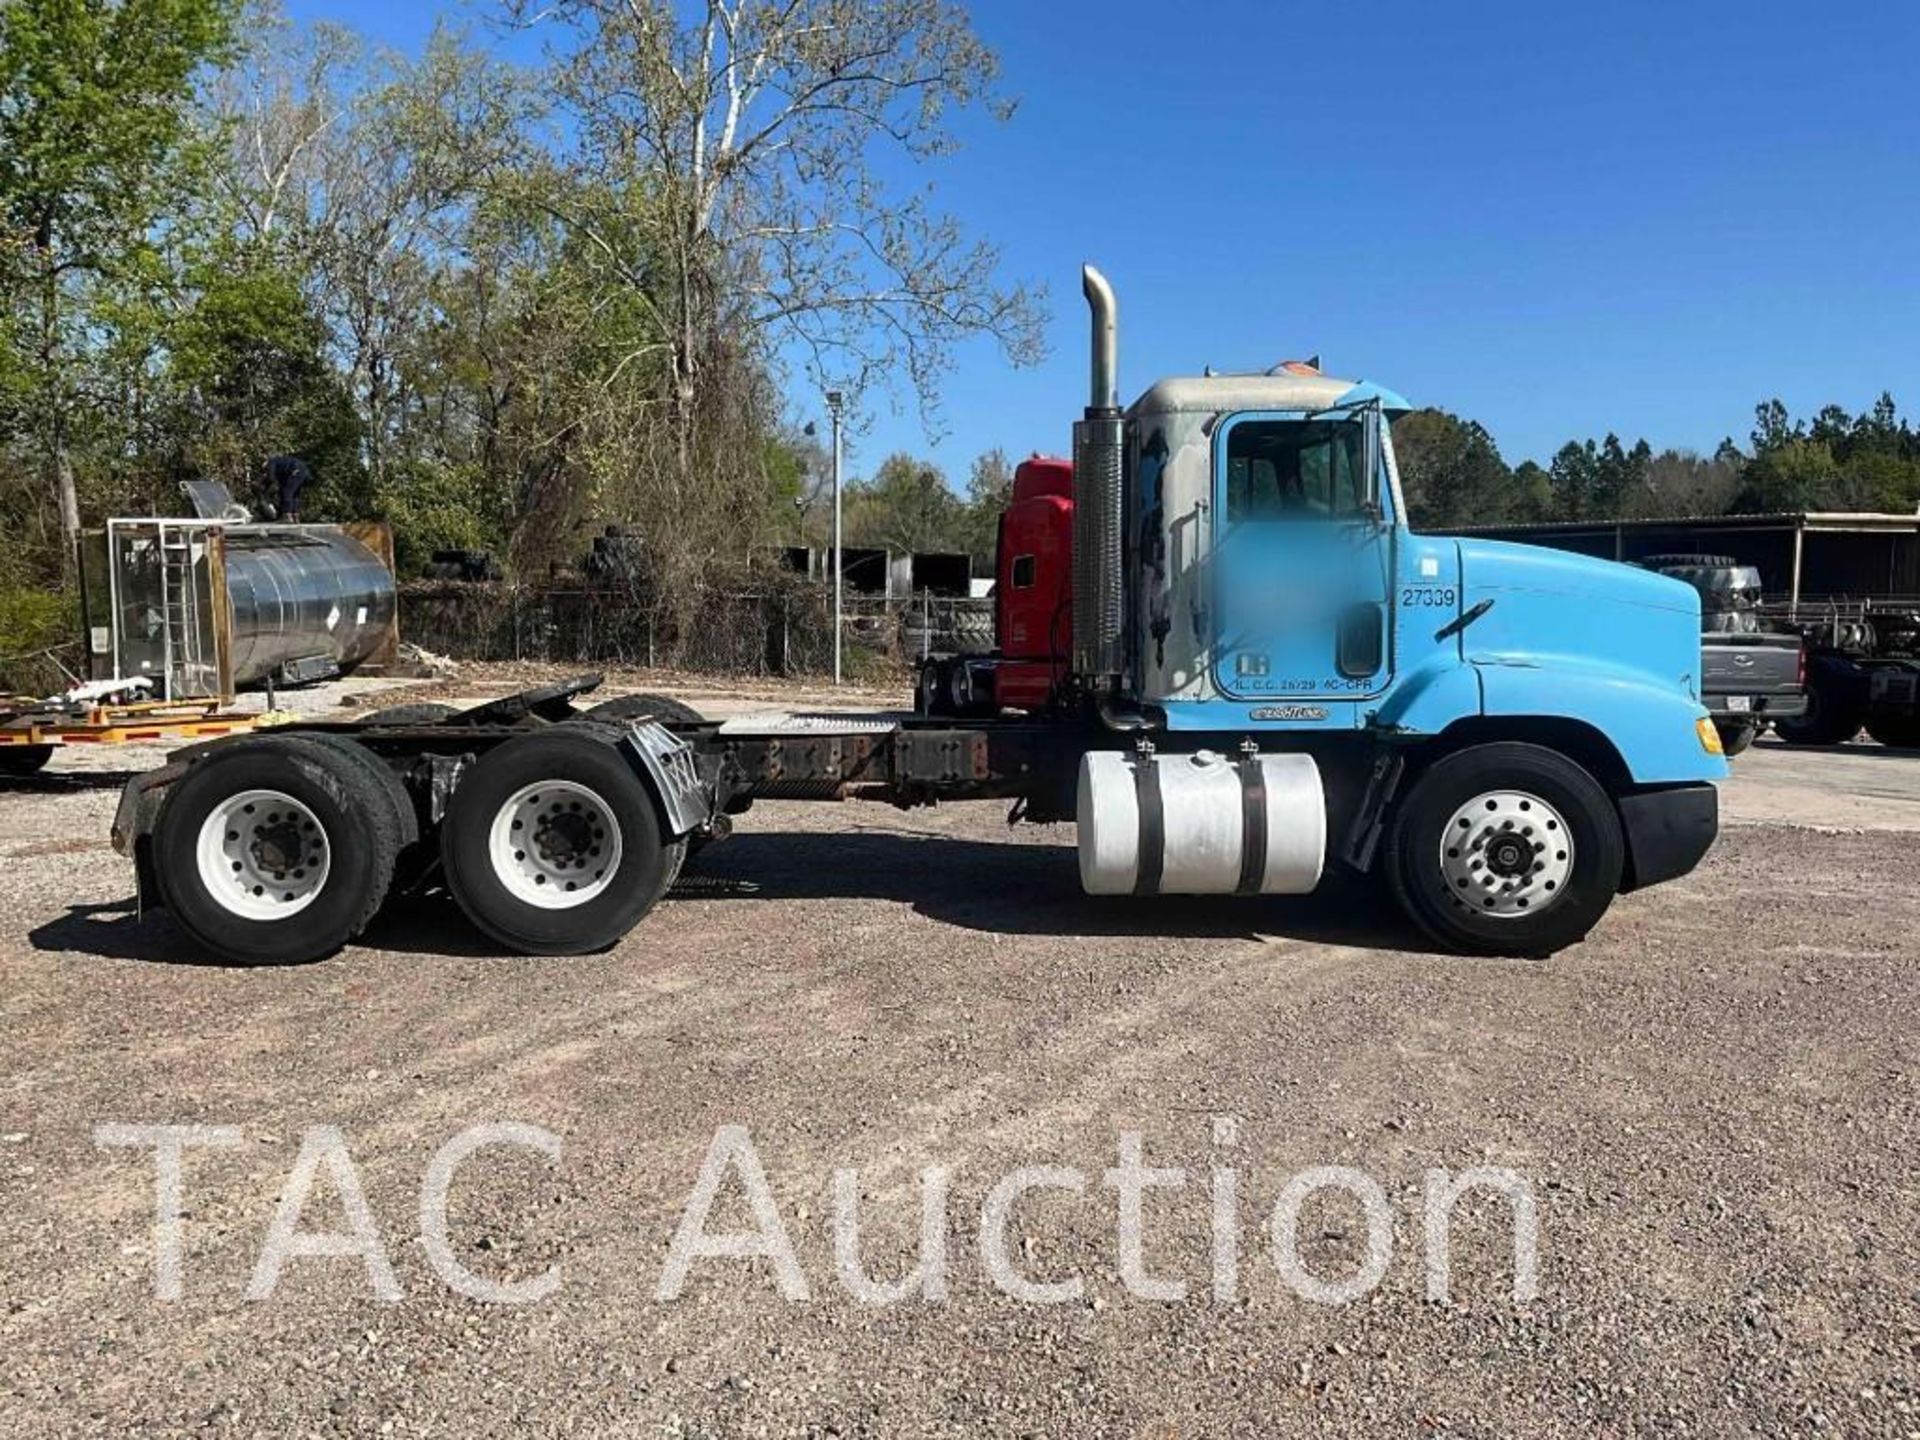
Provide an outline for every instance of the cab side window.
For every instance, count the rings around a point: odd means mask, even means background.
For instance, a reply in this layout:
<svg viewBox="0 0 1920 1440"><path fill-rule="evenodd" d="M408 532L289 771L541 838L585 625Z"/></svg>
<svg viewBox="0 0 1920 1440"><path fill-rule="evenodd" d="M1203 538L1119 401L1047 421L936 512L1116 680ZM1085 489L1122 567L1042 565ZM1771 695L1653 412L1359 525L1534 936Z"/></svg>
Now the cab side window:
<svg viewBox="0 0 1920 1440"><path fill-rule="evenodd" d="M1359 518L1366 514L1365 425L1351 420L1261 421L1235 423L1227 437L1228 521L1293 519L1302 520L1335 520Z"/></svg>

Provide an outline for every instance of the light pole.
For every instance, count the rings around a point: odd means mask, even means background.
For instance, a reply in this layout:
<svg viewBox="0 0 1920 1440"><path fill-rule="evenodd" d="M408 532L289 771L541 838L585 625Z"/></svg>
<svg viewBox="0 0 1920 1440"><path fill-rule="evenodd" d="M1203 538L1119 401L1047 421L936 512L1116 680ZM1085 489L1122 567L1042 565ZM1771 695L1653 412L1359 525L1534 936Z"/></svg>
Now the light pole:
<svg viewBox="0 0 1920 1440"><path fill-rule="evenodd" d="M837 389L826 391L825 398L832 424L832 467L833 519L831 564L833 571L833 678L836 688L842 681L843 580L841 458L841 425L844 393Z"/></svg>

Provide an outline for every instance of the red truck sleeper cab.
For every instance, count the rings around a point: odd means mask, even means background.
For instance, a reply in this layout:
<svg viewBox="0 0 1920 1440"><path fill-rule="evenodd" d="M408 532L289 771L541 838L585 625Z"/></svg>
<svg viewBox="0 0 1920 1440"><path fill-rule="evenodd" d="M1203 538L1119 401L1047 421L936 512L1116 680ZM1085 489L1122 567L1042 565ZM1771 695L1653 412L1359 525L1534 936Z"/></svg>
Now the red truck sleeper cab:
<svg viewBox="0 0 1920 1440"><path fill-rule="evenodd" d="M1028 710L1044 707L1068 663L1072 629L1071 599L1072 465L1069 460L1034 456L1016 468L1011 502L1001 517L996 574L996 632L1002 659L994 668L994 694L997 705Z"/></svg>

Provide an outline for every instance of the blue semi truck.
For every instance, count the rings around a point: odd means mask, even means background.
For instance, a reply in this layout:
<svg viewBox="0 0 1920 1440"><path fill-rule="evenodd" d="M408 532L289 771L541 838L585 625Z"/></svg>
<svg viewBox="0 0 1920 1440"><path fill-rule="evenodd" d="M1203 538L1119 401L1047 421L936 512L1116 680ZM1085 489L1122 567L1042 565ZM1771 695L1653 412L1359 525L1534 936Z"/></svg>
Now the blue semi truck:
<svg viewBox="0 0 1920 1440"><path fill-rule="evenodd" d="M1687 873L1713 843L1725 758L1701 697L1700 598L1686 583L1621 565L1523 545L1413 533L1407 526L1389 424L1408 405L1391 391L1291 362L1266 373L1165 379L1122 409L1117 389L1117 308L1111 287L1089 266L1082 278L1092 320L1090 400L1074 433L1066 565L1042 657L1050 679L1017 710L993 702L991 657L956 671L964 703L911 713L766 715L713 723L659 696L584 705L592 675L457 712L407 707L352 725L310 723L197 747L128 784L114 823L114 844L135 862L143 902L161 904L208 952L257 964L317 959L351 940L392 895L443 885L478 927L516 952L584 953L609 947L653 909L690 858L758 799L1005 800L1029 823L1075 822L1082 887L1124 905L1171 893L1240 897L1310 892L1335 868L1380 880L1430 941L1463 952L1543 956L1583 937L1620 894ZM1045 586L1040 556L1002 555L1003 585Z"/></svg>

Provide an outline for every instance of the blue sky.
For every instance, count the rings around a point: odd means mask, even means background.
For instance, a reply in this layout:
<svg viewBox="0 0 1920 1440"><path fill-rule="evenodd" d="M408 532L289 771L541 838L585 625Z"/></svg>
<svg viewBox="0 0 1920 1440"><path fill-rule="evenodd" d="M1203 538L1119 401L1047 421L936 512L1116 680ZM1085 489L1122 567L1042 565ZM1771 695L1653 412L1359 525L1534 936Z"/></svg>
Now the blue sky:
<svg viewBox="0 0 1920 1440"><path fill-rule="evenodd" d="M1021 101L1011 123L965 122L963 152L916 177L942 205L1003 246L1006 273L1050 285L1052 357L1038 368L1013 371L989 343L965 347L942 399L943 439L929 440L911 394L879 403L852 459L858 473L896 447L934 456L958 485L979 451L1061 451L1085 394L1085 321L1076 283L1081 259L1100 263L1120 291L1122 391L1130 397L1160 375L1259 366L1319 351L1331 373L1373 379L1486 423L1509 459L1546 458L1567 438L1605 433L1709 450L1727 433L1745 442L1755 402L1778 395L1800 414L1832 401L1859 410L1890 388L1910 416L1920 414L1920 7L1900 0L1829 9L1788 3L1295 3L1291 0L974 0L975 25L1002 56L1006 88ZM432 8L372 0L292 0L296 19L333 18L405 49L418 46Z"/></svg>

